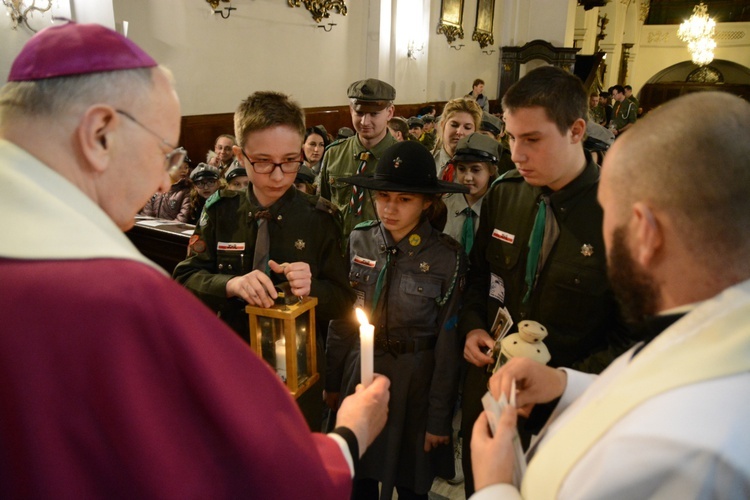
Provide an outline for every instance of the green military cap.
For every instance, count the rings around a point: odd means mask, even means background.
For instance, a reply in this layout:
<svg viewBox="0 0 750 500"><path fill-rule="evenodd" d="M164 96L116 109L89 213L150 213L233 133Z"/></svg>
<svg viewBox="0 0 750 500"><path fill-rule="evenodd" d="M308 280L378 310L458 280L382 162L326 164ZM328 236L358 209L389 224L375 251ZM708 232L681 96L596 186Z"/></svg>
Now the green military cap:
<svg viewBox="0 0 750 500"><path fill-rule="evenodd" d="M496 140L483 134L475 132L460 139L456 147L456 151L452 159L453 163L462 162L487 162L497 164L498 162L500 153L499 144Z"/></svg>
<svg viewBox="0 0 750 500"><path fill-rule="evenodd" d="M354 130L348 127L342 127L338 129L337 134L337 139L343 139L348 138L354 135Z"/></svg>
<svg viewBox="0 0 750 500"><path fill-rule="evenodd" d="M230 182L237 177L247 176L247 172L245 168L241 166L237 160L234 160L231 165L226 171L224 175L227 182Z"/></svg>
<svg viewBox="0 0 750 500"><path fill-rule="evenodd" d="M501 120L497 117L493 115L483 111L480 127L482 131L492 132L495 136L502 132L502 124Z"/></svg>
<svg viewBox="0 0 750 500"><path fill-rule="evenodd" d="M410 129L418 127L423 129L424 125L424 121L417 117L415 116L408 119L408 125Z"/></svg>
<svg viewBox="0 0 750 500"><path fill-rule="evenodd" d="M209 165L205 163L199 163L198 165L189 176L191 181L196 182L202 179L209 179L218 180L220 177L220 170L216 167Z"/></svg>
<svg viewBox="0 0 750 500"><path fill-rule="evenodd" d="M387 83L377 79L366 79L352 83L347 90L347 95L350 99L352 106L355 111L366 112L377 112L391 105L396 95L395 89Z"/></svg>

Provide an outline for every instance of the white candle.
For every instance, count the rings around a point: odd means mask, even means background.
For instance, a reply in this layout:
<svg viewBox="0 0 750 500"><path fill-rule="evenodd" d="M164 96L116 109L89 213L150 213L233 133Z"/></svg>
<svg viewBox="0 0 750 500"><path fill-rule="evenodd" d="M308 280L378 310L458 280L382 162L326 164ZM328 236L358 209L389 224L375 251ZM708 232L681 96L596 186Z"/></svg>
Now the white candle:
<svg viewBox="0 0 750 500"><path fill-rule="evenodd" d="M361 383L366 387L372 383L374 366L374 325L369 324L368 318L360 308L356 308L356 314L360 324L360 339L361 361Z"/></svg>
<svg viewBox="0 0 750 500"><path fill-rule="evenodd" d="M284 382L286 382L286 353L285 338L282 337L275 342L276 366L277 374L281 377Z"/></svg>

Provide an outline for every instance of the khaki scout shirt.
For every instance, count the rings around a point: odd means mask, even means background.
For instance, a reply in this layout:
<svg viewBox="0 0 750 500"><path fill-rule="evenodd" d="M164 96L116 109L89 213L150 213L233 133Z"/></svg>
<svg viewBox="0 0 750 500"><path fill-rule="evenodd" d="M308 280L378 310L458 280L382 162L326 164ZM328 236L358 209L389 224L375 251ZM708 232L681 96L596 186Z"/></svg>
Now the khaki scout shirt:
<svg viewBox="0 0 750 500"><path fill-rule="evenodd" d="M364 190L362 213L358 216L354 214L350 202L353 193L351 185L340 182L341 178L355 175L362 158L367 162L363 175L374 175L377 162L387 148L398 142L389 134L384 137L376 146L369 150L363 146L357 134L345 140L333 142L326 150L322 163L320 179L321 196L331 201L340 211L343 221L343 236L345 241L354 227L361 222L377 219L369 190Z"/></svg>
<svg viewBox="0 0 750 500"><path fill-rule="evenodd" d="M621 102L617 102L614 107L611 122L618 131L630 123L635 123L637 118L637 108L633 102L627 99L626 99Z"/></svg>

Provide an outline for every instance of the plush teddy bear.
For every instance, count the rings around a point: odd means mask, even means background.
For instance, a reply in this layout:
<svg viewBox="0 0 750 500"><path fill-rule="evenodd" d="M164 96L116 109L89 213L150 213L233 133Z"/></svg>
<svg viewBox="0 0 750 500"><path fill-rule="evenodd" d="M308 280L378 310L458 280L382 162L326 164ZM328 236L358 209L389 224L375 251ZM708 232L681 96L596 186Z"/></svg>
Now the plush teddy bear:
<svg viewBox="0 0 750 500"><path fill-rule="evenodd" d="M526 320L519 323L517 333L507 335L501 341L501 349L498 361L495 367L495 371L513 357L526 357L546 365L550 361L551 356L546 346L542 341L548 334L546 328L537 321Z"/></svg>

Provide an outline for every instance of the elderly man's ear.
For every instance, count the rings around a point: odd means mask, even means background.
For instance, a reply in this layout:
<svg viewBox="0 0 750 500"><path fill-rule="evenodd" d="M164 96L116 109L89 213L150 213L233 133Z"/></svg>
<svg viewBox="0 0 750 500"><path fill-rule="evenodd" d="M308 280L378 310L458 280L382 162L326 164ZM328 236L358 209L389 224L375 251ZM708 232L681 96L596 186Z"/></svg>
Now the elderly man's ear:
<svg viewBox="0 0 750 500"><path fill-rule="evenodd" d="M88 108L83 115L76 130L76 135L80 152L86 160L86 164L94 171L103 172L108 168L112 160L112 147L116 140L115 133L122 124L122 119L112 107L105 105L95 105Z"/></svg>

